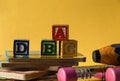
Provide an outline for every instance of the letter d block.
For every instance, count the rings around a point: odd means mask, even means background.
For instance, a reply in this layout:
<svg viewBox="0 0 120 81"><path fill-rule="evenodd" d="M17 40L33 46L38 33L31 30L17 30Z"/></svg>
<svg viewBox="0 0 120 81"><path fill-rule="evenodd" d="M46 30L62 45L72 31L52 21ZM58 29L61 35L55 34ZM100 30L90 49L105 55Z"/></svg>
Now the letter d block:
<svg viewBox="0 0 120 81"><path fill-rule="evenodd" d="M65 57L73 57L77 55L77 41L75 40L65 40L67 41L63 41L62 52L62 56Z"/></svg>
<svg viewBox="0 0 120 81"><path fill-rule="evenodd" d="M52 40L42 40L41 43L41 55L45 55L50 56L56 55L56 47L57 49L56 45L56 41Z"/></svg>
<svg viewBox="0 0 120 81"><path fill-rule="evenodd" d="M15 58L20 57L24 58L25 56L25 58L29 56L29 40L14 40L14 47L13 52L14 50L14 56Z"/></svg>

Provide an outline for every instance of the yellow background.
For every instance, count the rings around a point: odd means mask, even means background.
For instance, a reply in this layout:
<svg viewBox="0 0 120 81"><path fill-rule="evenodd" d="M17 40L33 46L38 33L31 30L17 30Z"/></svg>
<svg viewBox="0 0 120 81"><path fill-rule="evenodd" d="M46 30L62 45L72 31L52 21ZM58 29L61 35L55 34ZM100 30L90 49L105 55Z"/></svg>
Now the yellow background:
<svg viewBox="0 0 120 81"><path fill-rule="evenodd" d="M68 24L69 26L69 37L70 39L74 39L78 41L78 52L82 53L83 55L87 57L87 63L93 63L91 57L93 49L94 50L101 47L114 43L119 43L120 41L120 0L0 0L0 54L3 54L5 50L13 50L13 41L16 39L26 39L30 40L30 50L40 50L40 41L43 39L52 39L52 25L57 24Z"/></svg>

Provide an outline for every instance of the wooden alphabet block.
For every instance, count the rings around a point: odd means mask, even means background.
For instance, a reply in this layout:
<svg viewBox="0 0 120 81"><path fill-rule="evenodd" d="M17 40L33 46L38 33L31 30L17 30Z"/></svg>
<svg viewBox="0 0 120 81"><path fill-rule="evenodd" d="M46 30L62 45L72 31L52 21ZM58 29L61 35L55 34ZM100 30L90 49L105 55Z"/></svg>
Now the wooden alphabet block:
<svg viewBox="0 0 120 81"><path fill-rule="evenodd" d="M52 28L52 39L55 40L59 40L60 41L69 39L68 38L68 25L53 25Z"/></svg>
<svg viewBox="0 0 120 81"><path fill-rule="evenodd" d="M56 55L57 50L55 49L57 48L56 41L52 40L42 40L41 43L41 55L45 55L50 56Z"/></svg>
<svg viewBox="0 0 120 81"><path fill-rule="evenodd" d="M16 57L20 57L24 58L25 56L25 58L29 56L29 40L14 40L14 49L13 47L14 55L15 59Z"/></svg>
<svg viewBox="0 0 120 81"><path fill-rule="evenodd" d="M62 56L65 57L73 57L77 55L77 41L75 40L65 40L67 41L63 41L62 52Z"/></svg>

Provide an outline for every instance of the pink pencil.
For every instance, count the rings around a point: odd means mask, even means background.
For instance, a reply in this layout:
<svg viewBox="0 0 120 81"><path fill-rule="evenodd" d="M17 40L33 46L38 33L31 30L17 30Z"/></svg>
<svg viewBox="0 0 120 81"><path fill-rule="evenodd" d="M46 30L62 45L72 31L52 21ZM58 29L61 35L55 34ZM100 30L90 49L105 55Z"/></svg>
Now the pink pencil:
<svg viewBox="0 0 120 81"><path fill-rule="evenodd" d="M98 78L104 80L105 78L105 72L108 67L113 67L111 66L107 65L109 66L104 67L106 66L102 67L98 66L100 67L95 66L91 67L93 66L89 67L91 66L87 67L82 66L84 67L67 67L59 68L58 72L57 73L57 77L58 81L77 81L77 79L88 79L93 78L91 77Z"/></svg>

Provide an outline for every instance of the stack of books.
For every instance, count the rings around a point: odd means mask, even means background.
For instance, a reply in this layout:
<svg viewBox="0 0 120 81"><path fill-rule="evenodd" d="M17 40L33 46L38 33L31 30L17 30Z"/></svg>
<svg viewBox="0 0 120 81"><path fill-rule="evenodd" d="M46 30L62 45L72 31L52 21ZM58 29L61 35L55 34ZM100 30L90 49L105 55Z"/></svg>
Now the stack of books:
<svg viewBox="0 0 120 81"><path fill-rule="evenodd" d="M57 81L56 75L57 71L58 68L60 67L77 66L78 64L78 62L83 62L87 59L83 56L77 56L79 57L71 58L56 58L58 57L54 58L9 58L9 61L7 62L3 62L1 66L2 66L2 69L0 69L0 77L4 77L8 79L17 80L22 80L26 81L24 80L42 81L44 79L44 81L46 80L47 81L48 81L48 78L50 81L50 78L54 80L51 80L54 81L56 80Z"/></svg>

